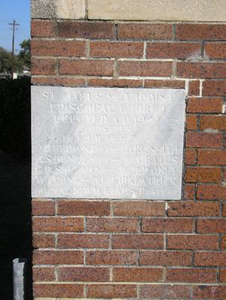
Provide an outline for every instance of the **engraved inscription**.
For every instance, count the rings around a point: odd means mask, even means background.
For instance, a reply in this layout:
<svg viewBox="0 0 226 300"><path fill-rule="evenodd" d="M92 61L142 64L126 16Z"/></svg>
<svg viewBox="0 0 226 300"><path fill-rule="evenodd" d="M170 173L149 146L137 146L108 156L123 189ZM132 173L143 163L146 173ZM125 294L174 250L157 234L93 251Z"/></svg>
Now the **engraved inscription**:
<svg viewBox="0 0 226 300"><path fill-rule="evenodd" d="M169 199L176 200L181 198L182 163L185 113L185 90L136 89L92 88L41 87L32 87L32 197L108 198L119 199Z"/></svg>

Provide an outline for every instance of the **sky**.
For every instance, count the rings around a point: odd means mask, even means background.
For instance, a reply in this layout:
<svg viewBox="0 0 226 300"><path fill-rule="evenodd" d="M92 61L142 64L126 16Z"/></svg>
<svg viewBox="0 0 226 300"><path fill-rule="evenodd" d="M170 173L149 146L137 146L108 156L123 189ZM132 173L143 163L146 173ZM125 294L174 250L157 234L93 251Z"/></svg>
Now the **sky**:
<svg viewBox="0 0 226 300"><path fill-rule="evenodd" d="M11 51L12 47L12 26L8 25L8 23L12 23L14 19L21 26L17 26L18 30L15 31L15 50L17 54L20 50L19 44L25 39L30 38L30 0L0 0L0 46L10 51Z"/></svg>

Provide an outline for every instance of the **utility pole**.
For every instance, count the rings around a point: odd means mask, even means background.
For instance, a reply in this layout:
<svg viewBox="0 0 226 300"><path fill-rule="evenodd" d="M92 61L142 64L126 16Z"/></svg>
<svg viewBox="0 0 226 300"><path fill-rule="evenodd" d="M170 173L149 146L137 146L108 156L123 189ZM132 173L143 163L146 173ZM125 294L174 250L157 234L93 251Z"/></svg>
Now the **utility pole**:
<svg viewBox="0 0 226 300"><path fill-rule="evenodd" d="M16 27L21 25L19 23L18 25L14 19L13 22L14 23L9 23L10 26L12 26L12 78L13 80L14 72L14 50L15 34L15 30L18 28Z"/></svg>

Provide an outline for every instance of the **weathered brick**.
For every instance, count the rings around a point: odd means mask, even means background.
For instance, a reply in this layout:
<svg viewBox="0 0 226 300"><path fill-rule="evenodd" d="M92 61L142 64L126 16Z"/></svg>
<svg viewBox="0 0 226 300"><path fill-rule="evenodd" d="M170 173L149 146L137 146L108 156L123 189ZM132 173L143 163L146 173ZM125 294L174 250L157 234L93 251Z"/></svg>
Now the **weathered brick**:
<svg viewBox="0 0 226 300"><path fill-rule="evenodd" d="M190 286L182 285L181 286L177 285L158 285L152 284L154 285L142 285L140 288L140 297L144 298L145 299L171 299L189 299L191 294L191 288Z"/></svg>
<svg viewBox="0 0 226 300"><path fill-rule="evenodd" d="M222 98L192 98L188 100L187 112L194 113L221 113L222 111Z"/></svg>
<svg viewBox="0 0 226 300"><path fill-rule="evenodd" d="M31 45L31 55L38 56L59 56L72 57L76 57L85 56L86 49L86 45L85 41L75 41L55 40L32 40Z"/></svg>
<svg viewBox="0 0 226 300"><path fill-rule="evenodd" d="M186 216L184 217L194 216L192 217L199 216L219 216L220 210L220 208L219 203L211 202L201 202L197 203L192 201L178 201L176 202L169 202L168 215L171 216L177 217L181 217Z"/></svg>
<svg viewBox="0 0 226 300"><path fill-rule="evenodd" d="M161 235L149 235L141 234L139 235L113 235L112 240L112 248L115 249L163 249L163 236Z"/></svg>
<svg viewBox="0 0 226 300"><path fill-rule="evenodd" d="M200 81L198 80L191 80L193 81L189 81L188 88L188 95L191 96L199 96L200 92Z"/></svg>
<svg viewBox="0 0 226 300"><path fill-rule="evenodd" d="M210 220L206 219L208 220L198 220L197 223L197 232L202 233L221 233L225 233L226 231L226 219L222 219L218 220L219 219L214 220Z"/></svg>
<svg viewBox="0 0 226 300"><path fill-rule="evenodd" d="M84 234L75 234L77 235L69 234L60 234L58 237L58 243L57 241L58 248L73 248L108 248L109 244L109 239L108 235Z"/></svg>
<svg viewBox="0 0 226 300"><path fill-rule="evenodd" d="M98 282L102 282L109 281L110 279L110 275L109 268L93 267L59 267L58 270L58 277L60 281L64 281L71 282L69 281L77 282L81 282L86 281L90 282L93 281Z"/></svg>
<svg viewBox="0 0 226 300"><path fill-rule="evenodd" d="M226 283L226 269L222 269L220 270L220 274L219 278L220 282L225 283Z"/></svg>
<svg viewBox="0 0 226 300"><path fill-rule="evenodd" d="M113 72L114 62L109 60L77 60L61 59L60 62L60 68L59 70L60 74L65 75L81 75L94 76L98 75L103 76L113 76Z"/></svg>
<svg viewBox="0 0 226 300"><path fill-rule="evenodd" d="M192 254L188 252L170 251L141 251L140 256L140 265L147 265L152 266L150 265L156 266L154 265L165 266L191 266Z"/></svg>
<svg viewBox="0 0 226 300"><path fill-rule="evenodd" d="M33 270L33 281L36 282L53 281L55 281L56 280L55 275L55 268L53 267L34 267Z"/></svg>
<svg viewBox="0 0 226 300"><path fill-rule="evenodd" d="M98 285L92 284L94 285L88 285L87 288L87 297L90 298L98 298L96 299L105 298L110 298L110 299L114 298L118 298L122 299L127 298L125 299L132 298L136 298L137 296L137 290L136 285L127 285L119 284L121 285L111 284L107 284L103 285L99 284Z"/></svg>
<svg viewBox="0 0 226 300"><path fill-rule="evenodd" d="M226 217L226 203L223 203L222 216L225 217Z"/></svg>
<svg viewBox="0 0 226 300"><path fill-rule="evenodd" d="M119 58L142 58L143 56L144 48L144 44L139 42L106 42L98 41L96 42L91 42L90 45L90 56L93 57L100 57Z"/></svg>
<svg viewBox="0 0 226 300"><path fill-rule="evenodd" d="M32 20L31 25L31 36L34 37L55 37L56 35L56 31L57 25L55 22L47 20Z"/></svg>
<svg viewBox="0 0 226 300"><path fill-rule="evenodd" d="M184 199L187 200L194 200L195 196L195 185L193 184L185 184L184 187Z"/></svg>
<svg viewBox="0 0 226 300"><path fill-rule="evenodd" d="M211 115L207 116L201 116L200 119L200 128L201 130L208 129L225 130L226 130L226 116L216 116Z"/></svg>
<svg viewBox="0 0 226 300"><path fill-rule="evenodd" d="M113 280L117 282L157 282L162 280L163 273L162 268L114 268L113 271Z"/></svg>
<svg viewBox="0 0 226 300"><path fill-rule="evenodd" d="M197 120L198 120L196 115L188 115L187 113L186 118L186 129L189 130L197 130L197 124L198 126Z"/></svg>
<svg viewBox="0 0 226 300"><path fill-rule="evenodd" d="M119 23L118 28L118 38L121 39L134 39L155 40L163 40L172 39L173 35L173 32L172 25L168 24L158 24L136 23Z"/></svg>
<svg viewBox="0 0 226 300"><path fill-rule="evenodd" d="M153 219L143 219L142 222L142 232L151 232L156 233L160 232L179 233L187 233L192 232L193 226L193 221L192 219L180 218L169 218L165 219L159 218L155 218Z"/></svg>
<svg viewBox="0 0 226 300"><path fill-rule="evenodd" d="M193 298L196 299L212 299L210 300L217 299L225 299L226 297L226 286L215 286L217 285L211 286L212 285L206 286L203 285L199 286L195 286L193 292Z"/></svg>
<svg viewBox="0 0 226 300"><path fill-rule="evenodd" d="M194 262L196 266L215 266L217 267L222 266L226 266L226 253L212 252L197 252L196 254L195 252Z"/></svg>
<svg viewBox="0 0 226 300"><path fill-rule="evenodd" d="M33 199L32 202L32 215L39 216L50 216L55 214L55 202L51 200Z"/></svg>
<svg viewBox="0 0 226 300"><path fill-rule="evenodd" d="M119 61L119 76L153 76L166 77L170 77L172 72L172 64L171 62L167 62L157 61L159 62L153 61Z"/></svg>
<svg viewBox="0 0 226 300"><path fill-rule="evenodd" d="M51 234L33 234L33 238L32 245L33 243L33 248L51 248L55 247L55 236Z"/></svg>
<svg viewBox="0 0 226 300"><path fill-rule="evenodd" d="M58 214L68 216L72 215L77 216L109 216L110 214L110 203L105 201L82 201L64 200L60 200L58 203Z"/></svg>
<svg viewBox="0 0 226 300"><path fill-rule="evenodd" d="M83 86L85 85L85 81L83 78L79 78L61 77L32 77L32 83L38 85L55 85L60 86L58 85L67 86Z"/></svg>
<svg viewBox="0 0 226 300"><path fill-rule="evenodd" d="M185 81L181 80L152 80L146 79L148 80L144 80L144 87L149 88L165 88L184 89L185 87Z"/></svg>
<svg viewBox="0 0 226 300"><path fill-rule="evenodd" d="M177 24L176 27L176 39L179 40L221 40L225 39L226 41L226 25L222 24Z"/></svg>
<svg viewBox="0 0 226 300"><path fill-rule="evenodd" d="M72 217L68 218L60 217L33 217L33 231L36 232L80 232L84 230L84 222L83 218L78 218Z"/></svg>
<svg viewBox="0 0 226 300"><path fill-rule="evenodd" d="M185 152L185 163L188 165L192 165L196 164L196 150L192 149L187 149Z"/></svg>
<svg viewBox="0 0 226 300"><path fill-rule="evenodd" d="M166 277L166 281L171 282L181 282L200 283L205 283L216 282L217 278L217 274L215 269L206 269L188 268L182 268L178 269L167 269Z"/></svg>
<svg viewBox="0 0 226 300"><path fill-rule="evenodd" d="M220 78L225 78L226 76L226 63L211 63L207 62L203 63L197 62L192 63L191 61L190 63L184 62L178 62L177 65L177 75L178 77L189 78Z"/></svg>
<svg viewBox="0 0 226 300"><path fill-rule="evenodd" d="M197 195L197 199L204 200L220 200L218 199L226 200L226 186L216 185L200 185L198 186Z"/></svg>
<svg viewBox="0 0 226 300"><path fill-rule="evenodd" d="M165 214L165 204L162 202L139 201L138 201L133 201L129 202L119 202L113 203L113 212L115 216L164 216Z"/></svg>
<svg viewBox="0 0 226 300"><path fill-rule="evenodd" d="M204 53L207 58L210 59L226 59L226 43L224 42L220 42L216 43L214 42L208 42L210 43L205 43L204 49Z"/></svg>
<svg viewBox="0 0 226 300"><path fill-rule="evenodd" d="M173 249L194 250L218 250L218 244L219 244L218 240L218 236L213 236L199 235L195 234L197 235L168 235L167 238L167 249Z"/></svg>
<svg viewBox="0 0 226 300"><path fill-rule="evenodd" d="M187 182L195 183L196 182L210 182L208 183L215 182L220 182L221 180L221 169L219 168L215 168L197 167L190 167L186 169L185 180Z"/></svg>
<svg viewBox="0 0 226 300"><path fill-rule="evenodd" d="M72 264L72 265L79 264L83 264L84 260L84 258L83 251L61 251L45 250L39 251L41 250L37 250L33 251L33 264L36 265L56 265L61 264L65 265Z"/></svg>
<svg viewBox="0 0 226 300"><path fill-rule="evenodd" d="M201 150L201 148L198 152L198 164L209 165L222 165L226 164L226 151L222 150Z"/></svg>
<svg viewBox="0 0 226 300"><path fill-rule="evenodd" d="M83 285L79 284L57 284L53 283L55 284L35 284L33 285L34 297L49 297L66 298L71 297L69 298L79 297L83 298L84 294L84 289Z"/></svg>
<svg viewBox="0 0 226 300"><path fill-rule="evenodd" d="M226 236L222 236L221 241L221 250L226 250ZM225 226L226 228L226 225Z"/></svg>
<svg viewBox="0 0 226 300"><path fill-rule="evenodd" d="M138 220L133 218L88 218L86 221L86 230L89 232L137 232L138 230Z"/></svg>
<svg viewBox="0 0 226 300"><path fill-rule="evenodd" d="M86 264L89 265L133 265L137 263L137 252L135 251L119 251L115 250L105 251L100 251L94 250L96 251L87 251L86 256Z"/></svg>
<svg viewBox="0 0 226 300"><path fill-rule="evenodd" d="M42 59L32 58L31 63L31 71L33 75L55 75L56 73L56 60L54 59Z"/></svg>
<svg viewBox="0 0 226 300"><path fill-rule="evenodd" d="M94 78L90 78L92 79L88 79L88 84L89 86L93 86L114 87L141 87L142 85L142 80L138 80L120 79L108 79Z"/></svg>
<svg viewBox="0 0 226 300"><path fill-rule="evenodd" d="M194 132L188 132L187 134L186 143L187 147L199 147L197 148L203 147L214 148L218 148L222 146L222 135L219 133L212 133Z"/></svg>
<svg viewBox="0 0 226 300"><path fill-rule="evenodd" d="M206 96L224 96L226 93L226 80L208 80L203 82L203 95Z"/></svg>
<svg viewBox="0 0 226 300"><path fill-rule="evenodd" d="M59 22L59 36L61 37L72 38L76 38L97 39L113 39L115 36L114 28L114 24L110 22L90 22L92 21L85 22L87 21L83 22L65 21L67 22Z"/></svg>
<svg viewBox="0 0 226 300"><path fill-rule="evenodd" d="M201 44L199 43L184 43L173 42L169 43L148 43L147 48L147 58L171 58L184 59L186 58L200 56L201 54Z"/></svg>

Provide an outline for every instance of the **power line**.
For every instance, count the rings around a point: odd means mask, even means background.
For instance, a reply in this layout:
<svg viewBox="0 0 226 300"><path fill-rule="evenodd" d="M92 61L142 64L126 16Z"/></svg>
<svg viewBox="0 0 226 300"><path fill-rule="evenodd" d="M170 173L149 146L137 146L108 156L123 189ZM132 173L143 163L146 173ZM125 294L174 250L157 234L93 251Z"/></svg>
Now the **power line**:
<svg viewBox="0 0 226 300"><path fill-rule="evenodd" d="M18 28L16 27L21 25L19 23L18 25L14 19L13 22L14 23L9 23L10 26L12 26L12 77L13 79L14 71L14 50L15 34L15 30Z"/></svg>

